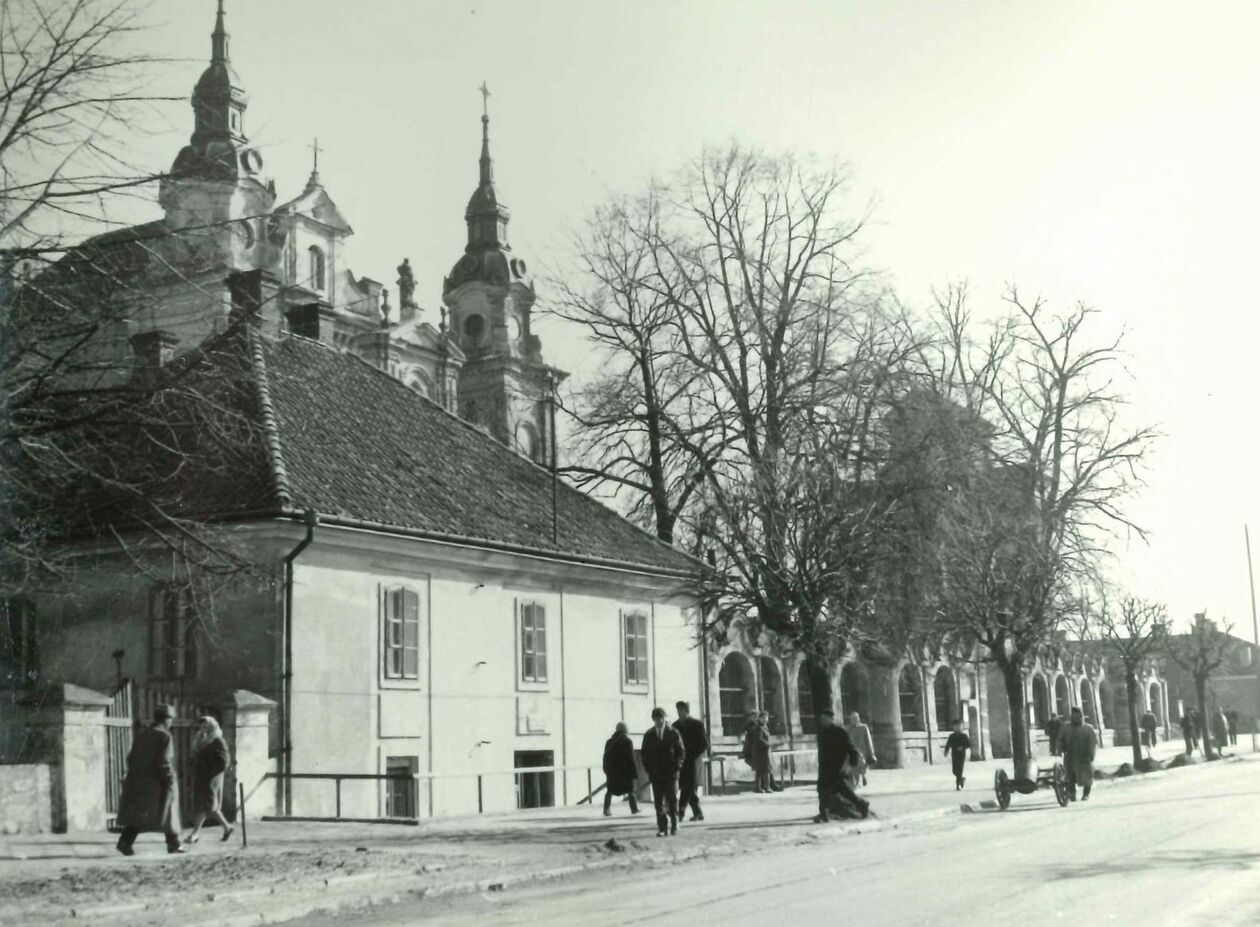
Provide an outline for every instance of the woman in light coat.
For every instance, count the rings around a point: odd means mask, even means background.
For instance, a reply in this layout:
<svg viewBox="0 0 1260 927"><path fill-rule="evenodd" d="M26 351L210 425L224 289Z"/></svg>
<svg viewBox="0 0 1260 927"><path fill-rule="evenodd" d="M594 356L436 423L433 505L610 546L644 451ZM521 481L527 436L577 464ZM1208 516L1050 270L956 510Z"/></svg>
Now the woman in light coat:
<svg viewBox="0 0 1260 927"><path fill-rule="evenodd" d="M874 750L873 740L869 727L862 722L858 712L854 711L848 715L848 722L845 726L851 741L858 755L858 761L853 771L855 779L859 777L862 786L867 786L866 772L869 766L877 762Z"/></svg>
<svg viewBox="0 0 1260 927"><path fill-rule="evenodd" d="M193 828L184 843L193 845L198 841L202 826L207 817L219 823L223 830L221 841L228 841L235 830L224 817L221 810L224 776L230 762L230 755L219 724L213 717L205 716L200 719L196 735L192 760L194 775L194 817Z"/></svg>

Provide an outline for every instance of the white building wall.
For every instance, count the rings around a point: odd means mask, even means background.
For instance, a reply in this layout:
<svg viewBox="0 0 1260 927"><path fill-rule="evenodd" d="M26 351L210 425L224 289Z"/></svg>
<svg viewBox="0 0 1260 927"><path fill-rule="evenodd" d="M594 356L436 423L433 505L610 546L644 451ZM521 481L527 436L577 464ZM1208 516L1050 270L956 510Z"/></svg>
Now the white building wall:
<svg viewBox="0 0 1260 927"><path fill-rule="evenodd" d="M700 667L688 610L664 591L645 591L643 576L606 580L610 573L499 554L492 565L419 555L382 557L321 547L318 539L295 566L293 621L292 772L384 773L387 757L416 756L419 772L434 774L421 782L418 802L420 815L477 813L479 774L481 808L488 813L517 807L516 778L511 774L518 751L550 751L555 766L591 767L591 784L602 785L602 748L617 722L624 719L637 739L649 725L652 706L664 706L672 718L674 701L688 699L698 715L702 710ZM382 673L380 589L403 584L421 593L419 680L386 680ZM539 602L546 610L548 673L546 684L521 682L518 608L523 601ZM623 674L621 613L635 608L649 616L649 683L645 686L626 685ZM384 807L384 787L380 782L343 782L341 814L347 817L376 817ZM327 817L335 812L332 783L295 784L293 813ZM576 803L587 796L587 774L582 768L554 775L554 804Z"/></svg>

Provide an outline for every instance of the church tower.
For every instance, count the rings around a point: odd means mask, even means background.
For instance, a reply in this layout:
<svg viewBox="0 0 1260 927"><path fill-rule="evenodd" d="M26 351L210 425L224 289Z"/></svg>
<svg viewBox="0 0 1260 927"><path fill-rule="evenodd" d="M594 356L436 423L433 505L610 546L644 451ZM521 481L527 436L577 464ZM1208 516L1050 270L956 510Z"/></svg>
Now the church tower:
<svg viewBox="0 0 1260 927"><path fill-rule="evenodd" d="M241 82L231 64L223 0L219 0L212 38L210 63L195 85L191 101L194 114L194 128L189 144L182 148L159 189L159 201L166 214L166 226L189 244L203 263L225 264L236 271L267 267L278 261L278 253L268 238L275 236L265 219L275 202L274 186L262 180L262 155L248 144L244 122L248 99Z"/></svg>
<svg viewBox="0 0 1260 927"><path fill-rule="evenodd" d="M466 207L467 242L464 253L444 280L443 301L449 311L452 337L467 359L459 374L457 407L461 417L485 427L495 437L544 466L552 464L552 396L556 385L567 374L547 365L542 358L540 340L531 333L531 312L536 296L526 260L512 252L508 239L509 210L497 197L489 146L488 91L483 83L482 141L478 184Z"/></svg>

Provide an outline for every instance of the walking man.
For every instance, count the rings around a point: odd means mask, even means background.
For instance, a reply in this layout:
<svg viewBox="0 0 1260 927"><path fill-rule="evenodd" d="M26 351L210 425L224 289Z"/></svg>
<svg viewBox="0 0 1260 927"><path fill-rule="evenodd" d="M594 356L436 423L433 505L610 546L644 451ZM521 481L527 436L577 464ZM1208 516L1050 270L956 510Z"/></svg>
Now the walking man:
<svg viewBox="0 0 1260 927"><path fill-rule="evenodd" d="M1055 756L1059 755L1059 737L1062 727L1062 723L1055 713L1051 712L1047 720L1044 725L1044 730L1049 741L1049 747L1051 756Z"/></svg>
<svg viewBox="0 0 1260 927"><path fill-rule="evenodd" d="M783 791L782 783L776 783L773 771L773 736L770 729L770 714L767 710L759 713L759 740L765 743L765 763L766 791Z"/></svg>
<svg viewBox="0 0 1260 927"><path fill-rule="evenodd" d="M160 832L164 834L168 854L185 853L179 838L178 797L174 766L173 740L170 732L173 709L167 705L158 705L154 710L154 719L151 726L137 733L128 756L128 769L123 782L119 805L118 822L123 830L116 847L125 857L134 855L133 845L139 832Z"/></svg>
<svg viewBox="0 0 1260 927"><path fill-rule="evenodd" d="M1148 756L1150 756L1149 749L1155 747L1157 740L1156 735L1158 724L1155 714L1151 711L1147 711L1141 716L1139 724L1142 731L1144 745L1148 747Z"/></svg>
<svg viewBox="0 0 1260 927"><path fill-rule="evenodd" d="M857 796L843 775L845 762L856 764L859 759L859 754L845 729L835 724L834 713L830 708L824 708L818 712L819 729L817 734L818 754L818 774L817 787L819 803L819 814L813 819L816 824L830 821L830 802L837 793L856 808L863 819L870 815L870 803Z"/></svg>
<svg viewBox="0 0 1260 927"><path fill-rule="evenodd" d="M641 761L651 783L658 828L657 837L677 834L678 803L677 790L679 775L684 763L685 751L679 732L666 724L666 714L663 708L657 707L652 710L653 725L644 735L640 753Z"/></svg>
<svg viewBox="0 0 1260 927"><path fill-rule="evenodd" d="M846 733L857 752L857 760L853 763L854 778L860 778L861 785L865 787L867 783L866 775L868 768L878 762L874 752L873 739L869 728L861 719L860 715L856 710L849 713Z"/></svg>
<svg viewBox="0 0 1260 927"><path fill-rule="evenodd" d="M1185 746L1185 755L1188 757L1192 755L1194 746L1194 723L1189 709L1183 708L1181 717L1179 722L1181 727Z"/></svg>
<svg viewBox="0 0 1260 927"><path fill-rule="evenodd" d="M965 783L964 771L968 751L972 748L968 735L961 731L961 720L955 719L952 723L952 732L946 742L945 749L950 756L956 784L956 790L961 790Z"/></svg>
<svg viewBox="0 0 1260 927"><path fill-rule="evenodd" d="M1237 741L1238 716L1238 712L1231 708L1226 713L1229 741L1230 745L1236 745Z"/></svg>
<svg viewBox="0 0 1260 927"><path fill-rule="evenodd" d="M1092 766L1097 743L1096 735L1092 726L1084 722L1080 707L1073 707L1071 711L1069 724L1060 730L1058 748L1064 759L1070 801L1076 801L1076 787L1079 783L1083 788L1082 801L1088 801L1092 786L1093 773Z"/></svg>
<svg viewBox="0 0 1260 927"><path fill-rule="evenodd" d="M614 796L627 795L632 815L639 813L635 793L637 782L637 770L634 757L633 743L628 734L627 724L618 721L613 735L606 742L603 757L603 768L606 778L606 783L603 814L607 816L611 816L611 803Z"/></svg>
<svg viewBox="0 0 1260 927"><path fill-rule="evenodd" d="M1228 721L1223 710L1218 707L1212 715L1211 720L1212 733L1218 753L1223 755L1223 748L1228 745Z"/></svg>
<svg viewBox="0 0 1260 927"><path fill-rule="evenodd" d="M692 813L691 821L699 821L704 819L697 793L697 782L699 765L709 748L708 738L704 723L690 715L689 704L685 701L677 701L676 708L678 718L673 724L683 743L685 756L679 783L679 812L680 820L689 806Z"/></svg>

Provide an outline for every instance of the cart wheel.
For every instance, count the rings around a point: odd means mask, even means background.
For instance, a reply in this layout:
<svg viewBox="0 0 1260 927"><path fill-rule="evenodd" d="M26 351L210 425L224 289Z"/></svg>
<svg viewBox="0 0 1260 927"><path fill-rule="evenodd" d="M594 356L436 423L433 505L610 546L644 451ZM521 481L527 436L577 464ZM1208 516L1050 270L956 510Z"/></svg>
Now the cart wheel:
<svg viewBox="0 0 1260 927"><path fill-rule="evenodd" d="M1004 770L1000 769L996 771L994 779L994 789L998 804L1001 810L1005 810L1009 807L1011 794L1008 777Z"/></svg>
<svg viewBox="0 0 1260 927"><path fill-rule="evenodd" d="M1056 763L1053 769L1052 776L1052 787L1054 791L1055 797L1060 807L1066 807L1069 800L1069 794L1065 767L1060 763Z"/></svg>

